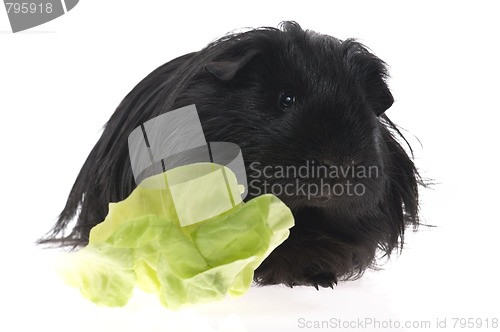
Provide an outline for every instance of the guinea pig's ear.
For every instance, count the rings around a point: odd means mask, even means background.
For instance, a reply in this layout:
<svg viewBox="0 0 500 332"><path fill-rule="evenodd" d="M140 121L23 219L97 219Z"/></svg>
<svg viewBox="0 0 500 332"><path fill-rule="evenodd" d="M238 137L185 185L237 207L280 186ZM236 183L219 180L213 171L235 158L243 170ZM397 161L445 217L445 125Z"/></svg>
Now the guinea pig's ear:
<svg viewBox="0 0 500 332"><path fill-rule="evenodd" d="M350 68L353 68L363 90L366 98L376 116L382 115L388 108L392 106L394 99L386 82L389 76L386 63L373 54L362 44L352 39L349 39L343 42L344 50L347 62L350 64Z"/></svg>
<svg viewBox="0 0 500 332"><path fill-rule="evenodd" d="M213 75L219 79L225 81L231 80L237 73L243 67L260 51L256 50L252 50L238 58L225 61L215 61L205 65L205 69Z"/></svg>
<svg viewBox="0 0 500 332"><path fill-rule="evenodd" d="M383 84L378 84L378 86L373 88L371 92L372 106L375 113L377 117L383 114L387 109L391 107L394 101L393 96L385 82L381 83Z"/></svg>

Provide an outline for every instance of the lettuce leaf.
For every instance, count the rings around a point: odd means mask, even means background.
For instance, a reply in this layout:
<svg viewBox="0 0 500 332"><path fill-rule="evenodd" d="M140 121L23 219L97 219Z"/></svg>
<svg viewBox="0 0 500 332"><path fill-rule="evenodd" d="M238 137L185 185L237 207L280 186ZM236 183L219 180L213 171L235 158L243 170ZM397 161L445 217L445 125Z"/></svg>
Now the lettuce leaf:
<svg viewBox="0 0 500 332"><path fill-rule="evenodd" d="M128 302L136 285L144 291L157 294L163 305L173 310L190 305L220 300L228 296L241 296L247 292L252 283L254 271L271 252L287 238L294 221L292 214L288 207L276 197L268 194L257 197L246 203L241 202L235 177L231 170L223 166L207 163L201 163L183 166L149 178L142 183L123 201L110 204L107 218L91 230L89 244L78 252L69 253L61 274L68 284L79 288L83 296L100 305L113 306L123 306ZM179 218L189 218L209 216L200 222L193 219L183 224ZM211 176L198 176L219 171L225 172L224 177ZM222 202L229 207L221 211ZM172 190L178 183L182 184Z"/></svg>

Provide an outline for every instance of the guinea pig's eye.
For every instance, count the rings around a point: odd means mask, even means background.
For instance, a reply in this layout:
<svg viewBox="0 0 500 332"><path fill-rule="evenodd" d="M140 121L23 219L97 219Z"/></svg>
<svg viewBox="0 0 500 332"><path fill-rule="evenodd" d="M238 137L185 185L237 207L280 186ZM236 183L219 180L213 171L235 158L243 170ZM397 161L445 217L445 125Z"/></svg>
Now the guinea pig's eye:
<svg viewBox="0 0 500 332"><path fill-rule="evenodd" d="M286 92L281 92L279 98L278 105L281 110L286 110L290 108L294 105L296 97L290 93Z"/></svg>

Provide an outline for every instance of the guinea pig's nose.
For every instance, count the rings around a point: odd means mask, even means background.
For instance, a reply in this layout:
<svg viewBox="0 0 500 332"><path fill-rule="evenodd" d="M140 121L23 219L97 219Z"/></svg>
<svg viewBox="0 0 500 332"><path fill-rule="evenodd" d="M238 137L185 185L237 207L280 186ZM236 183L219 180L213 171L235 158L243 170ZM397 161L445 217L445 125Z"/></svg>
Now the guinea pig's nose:
<svg viewBox="0 0 500 332"><path fill-rule="evenodd" d="M321 158L323 159L319 159L318 162L319 165L328 166L334 166L338 164L339 163L332 158Z"/></svg>

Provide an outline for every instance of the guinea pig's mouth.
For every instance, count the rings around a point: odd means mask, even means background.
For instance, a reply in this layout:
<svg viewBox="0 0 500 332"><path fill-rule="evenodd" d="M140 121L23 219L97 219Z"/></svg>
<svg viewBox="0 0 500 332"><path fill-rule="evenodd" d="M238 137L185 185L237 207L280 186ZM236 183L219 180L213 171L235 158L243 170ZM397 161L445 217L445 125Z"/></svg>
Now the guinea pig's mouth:
<svg viewBox="0 0 500 332"><path fill-rule="evenodd" d="M321 194L308 193L305 195L301 194L291 195L278 195L285 203L289 202L290 205L303 206L316 206L320 207L325 206L329 206L349 202L354 203L363 200L363 198L366 194L366 189L356 189L356 191L339 191L335 193Z"/></svg>
<svg viewBox="0 0 500 332"><path fill-rule="evenodd" d="M339 200L338 196L337 198L333 196L297 196L296 199L301 201L306 205L313 206L317 206L321 207L322 206L326 206L334 204L334 200Z"/></svg>

